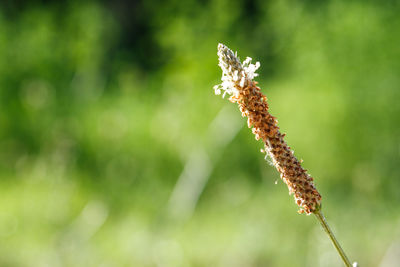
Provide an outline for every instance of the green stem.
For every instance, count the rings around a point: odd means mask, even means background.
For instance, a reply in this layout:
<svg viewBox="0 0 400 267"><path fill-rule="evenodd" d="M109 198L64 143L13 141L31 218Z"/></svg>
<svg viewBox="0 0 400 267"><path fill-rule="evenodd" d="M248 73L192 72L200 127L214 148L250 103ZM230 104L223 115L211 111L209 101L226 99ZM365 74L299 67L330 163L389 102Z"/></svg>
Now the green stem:
<svg viewBox="0 0 400 267"><path fill-rule="evenodd" d="M313 212L321 224L325 231L328 235L332 242L342 259L346 267L351 267L353 266L350 262L348 258L343 250L340 245L329 226L325 218L320 209L317 210Z"/></svg>

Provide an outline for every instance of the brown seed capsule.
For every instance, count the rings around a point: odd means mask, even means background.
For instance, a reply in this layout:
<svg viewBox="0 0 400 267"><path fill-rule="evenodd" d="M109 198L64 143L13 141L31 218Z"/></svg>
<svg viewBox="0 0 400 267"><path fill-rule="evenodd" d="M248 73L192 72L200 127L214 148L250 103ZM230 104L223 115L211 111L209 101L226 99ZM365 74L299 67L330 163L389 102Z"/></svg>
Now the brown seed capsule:
<svg viewBox="0 0 400 267"><path fill-rule="evenodd" d="M229 99L232 103L238 103L242 116L248 116L248 124L257 140L261 139L264 143L264 150L271 158L274 165L281 175L281 179L287 184L290 194L294 194L295 202L300 208L299 213L303 213L310 214L318 209L321 203L321 197L314 185L312 177L301 166L301 162L294 156L293 152L284 140L285 134L280 133L276 118L271 115L268 111L267 97L261 93L261 91L257 84L253 79L258 75L254 72L259 68L259 63L251 64L251 58L247 58L242 64L234 52L222 44L218 44L219 65L223 72L221 85L214 87L216 94L227 94L231 95Z"/></svg>

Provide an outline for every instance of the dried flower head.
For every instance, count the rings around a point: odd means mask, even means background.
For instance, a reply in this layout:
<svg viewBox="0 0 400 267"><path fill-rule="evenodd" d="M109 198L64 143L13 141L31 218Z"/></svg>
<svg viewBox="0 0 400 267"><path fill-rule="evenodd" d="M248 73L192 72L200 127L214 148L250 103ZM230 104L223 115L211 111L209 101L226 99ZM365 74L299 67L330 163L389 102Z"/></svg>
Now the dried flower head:
<svg viewBox="0 0 400 267"><path fill-rule="evenodd" d="M291 149L284 140L285 134L280 133L276 118L271 115L268 111L267 97L261 93L260 89L253 79L258 75L254 72L260 67L260 63L252 64L251 58L247 58L242 64L236 54L223 44L218 44L219 65L222 70L222 83L214 87L215 92L218 96L223 90L223 97L226 94L230 95L229 101L238 104L243 116L248 118L247 122L257 140L261 139L264 143L265 151L271 158L274 165L279 172L282 180L287 184L289 190L289 194L293 194L296 203L300 208L299 212L310 214L320 208L321 196L314 186L313 179L303 168Z"/></svg>

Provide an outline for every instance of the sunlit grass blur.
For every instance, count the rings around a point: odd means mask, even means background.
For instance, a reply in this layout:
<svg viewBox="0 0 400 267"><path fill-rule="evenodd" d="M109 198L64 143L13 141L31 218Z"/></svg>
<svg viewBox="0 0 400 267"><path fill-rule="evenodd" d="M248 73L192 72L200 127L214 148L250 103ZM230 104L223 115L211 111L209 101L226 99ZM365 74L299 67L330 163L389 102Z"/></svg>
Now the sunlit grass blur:
<svg viewBox="0 0 400 267"><path fill-rule="evenodd" d="M263 144L256 141L235 106L213 94L213 85L219 83L221 73L217 65L216 46L221 41L238 52L241 59L249 56L261 62L259 85L268 97L271 113L278 118L282 132L287 132L287 141L312 175L323 198L324 213L352 261L356 260L364 267L372 266L391 267L400 265L400 59L400 6L394 1L270 1L105 1L26 1L4 1L0 6L0 266L329 266L341 266L340 259L313 216L297 215L297 208L278 175L259 151Z"/></svg>

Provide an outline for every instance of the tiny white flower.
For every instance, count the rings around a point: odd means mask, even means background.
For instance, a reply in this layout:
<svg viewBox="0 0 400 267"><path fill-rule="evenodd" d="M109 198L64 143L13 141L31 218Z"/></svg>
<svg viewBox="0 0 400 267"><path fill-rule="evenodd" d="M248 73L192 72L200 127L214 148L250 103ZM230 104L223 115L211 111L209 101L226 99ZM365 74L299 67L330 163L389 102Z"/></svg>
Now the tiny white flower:
<svg viewBox="0 0 400 267"><path fill-rule="evenodd" d="M239 79L238 74L238 70L235 70L233 74L233 81L238 81Z"/></svg>
<svg viewBox="0 0 400 267"><path fill-rule="evenodd" d="M243 76L240 81L239 85L241 86L239 87L244 87L245 81L245 77Z"/></svg>

